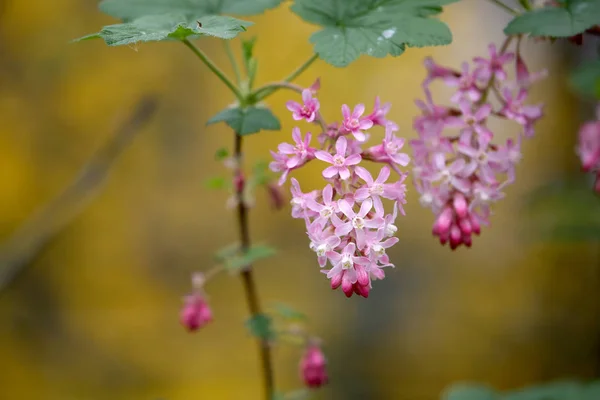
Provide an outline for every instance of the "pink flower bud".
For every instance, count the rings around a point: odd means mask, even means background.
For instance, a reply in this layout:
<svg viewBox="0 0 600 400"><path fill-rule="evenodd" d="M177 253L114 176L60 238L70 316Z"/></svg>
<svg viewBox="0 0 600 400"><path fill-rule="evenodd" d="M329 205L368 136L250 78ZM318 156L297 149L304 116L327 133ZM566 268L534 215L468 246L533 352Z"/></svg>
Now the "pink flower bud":
<svg viewBox="0 0 600 400"><path fill-rule="evenodd" d="M468 212L468 205L466 200L463 194L461 193L456 193L454 196L453 202L453 206L455 210L457 215L461 218L465 218L467 216Z"/></svg>
<svg viewBox="0 0 600 400"><path fill-rule="evenodd" d="M324 355L321 350L317 345L312 344L308 346L304 355L300 362L300 374L306 386L310 388L318 388L327 383L328 383L328 378L326 368L326 360Z"/></svg>
<svg viewBox="0 0 600 400"><path fill-rule="evenodd" d="M434 234L440 235L441 236L447 233L449 229L452 222L453 214L452 208L447 206L440 214L435 222L433 230Z"/></svg>
<svg viewBox="0 0 600 400"><path fill-rule="evenodd" d="M192 333L212 321L212 312L203 297L197 294L186 296L185 303L180 314L180 323Z"/></svg>
<svg viewBox="0 0 600 400"><path fill-rule="evenodd" d="M270 203L272 208L276 210L280 210L284 207L285 203L283 194L278 185L270 183L265 187L267 187Z"/></svg>
<svg viewBox="0 0 600 400"><path fill-rule="evenodd" d="M245 185L245 179L243 175L244 174L238 173L234 176L233 181L234 190L238 193L243 192Z"/></svg>

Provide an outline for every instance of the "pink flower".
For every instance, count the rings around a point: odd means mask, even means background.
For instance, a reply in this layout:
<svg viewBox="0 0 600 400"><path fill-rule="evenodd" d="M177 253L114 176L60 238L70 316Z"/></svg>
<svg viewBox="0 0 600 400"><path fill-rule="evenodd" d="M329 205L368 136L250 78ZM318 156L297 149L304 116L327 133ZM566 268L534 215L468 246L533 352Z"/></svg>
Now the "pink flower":
<svg viewBox="0 0 600 400"><path fill-rule="evenodd" d="M338 208L337 203L332 200L333 196L333 189L329 183L323 190L322 194L322 198L323 204L320 204L310 198L307 202L308 208L313 211L319 215L313 222L315 224L320 224L324 226L331 216L338 212Z"/></svg>
<svg viewBox="0 0 600 400"><path fill-rule="evenodd" d="M342 126L342 130L352 134L356 140L363 142L367 139L363 131L363 130L370 129L373 125L373 121L368 118L361 118L361 117L365 110L365 106L362 104L357 104L351 114L349 107L345 103L342 107L342 113L343 117Z"/></svg>
<svg viewBox="0 0 600 400"><path fill-rule="evenodd" d="M193 332L204 326L208 323L212 321L212 313L208 305L202 296L198 294L193 294L185 297L185 303L180 314L180 323L191 332Z"/></svg>
<svg viewBox="0 0 600 400"><path fill-rule="evenodd" d="M338 137L336 144L336 154L332 155L325 151L318 151L315 153L315 157L322 161L332 164L332 166L326 168L322 173L324 177L329 179L333 178L339 174L340 178L344 180L348 179L350 176L350 171L349 167L358 164L361 160L361 156L358 154L353 154L347 157L346 158L347 142L346 137Z"/></svg>
<svg viewBox="0 0 600 400"><path fill-rule="evenodd" d="M290 170L287 166L288 158L286 155L280 153L276 153L271 150L270 152L274 160L269 163L269 169L274 172L280 172L282 173L278 181L278 185L283 185L287 179Z"/></svg>
<svg viewBox="0 0 600 400"><path fill-rule="evenodd" d="M304 139L303 139L299 128L295 127L292 131L292 137L295 143L295 146L287 143L281 143L278 147L279 153L287 156L291 156L286 162L287 169L291 169L301 164L314 156L315 149L309 147L312 136L310 132L307 133Z"/></svg>
<svg viewBox="0 0 600 400"><path fill-rule="evenodd" d="M373 111L370 115L365 118L372 121L373 125L385 126L389 123L385 117L391 108L391 103L386 103L381 107L379 95L375 98L375 102ZM369 128L364 128L367 129Z"/></svg>
<svg viewBox="0 0 600 400"><path fill-rule="evenodd" d="M295 178L291 178L292 188L291 187L292 198L290 202L292 205L292 216L295 218L303 218L306 216L308 208L307 205L308 201L314 200L316 196L316 191L308 193L303 193L298 182Z"/></svg>
<svg viewBox="0 0 600 400"><path fill-rule="evenodd" d="M579 131L579 140L577 150L578 155L580 156L583 170L586 172L597 170L600 164L600 121L591 121L583 124Z"/></svg>
<svg viewBox="0 0 600 400"><path fill-rule="evenodd" d="M300 104L294 101L289 101L285 104L288 110L292 111L294 120L299 120L306 119L307 122L313 122L315 119L320 106L318 99L312 97L312 91L310 88L302 90L302 95L303 105Z"/></svg>
<svg viewBox="0 0 600 400"><path fill-rule="evenodd" d="M535 122L543 116L542 107L541 105L525 105L523 104L528 94L527 90L523 88L519 90L517 96L513 96L511 90L507 88L503 92L505 102L505 106L499 112L499 114L522 125L524 129L524 133L526 137L532 137L534 133L533 126Z"/></svg>
<svg viewBox="0 0 600 400"><path fill-rule="evenodd" d="M367 286L370 284L369 274L365 266L371 265L367 257L355 255L356 247L355 243L349 243L344 248L341 254L334 251L329 252L327 255L334 266L327 272L327 276L331 281L331 286L335 289L341 285L343 291L347 297L351 297L355 290L354 285Z"/></svg>
<svg viewBox="0 0 600 400"><path fill-rule="evenodd" d="M428 74L424 84L425 85L432 81L436 79L440 79L455 78L460 77L460 73L449 68L443 67L435 63L431 57L427 57L424 61L424 65L427 70Z"/></svg>
<svg viewBox="0 0 600 400"><path fill-rule="evenodd" d="M327 362L323 353L319 347L314 344L310 344L307 348L304 355L301 360L299 368L301 377L306 386L310 388L318 388L328 383L328 377L326 369Z"/></svg>
<svg viewBox="0 0 600 400"><path fill-rule="evenodd" d="M510 53L498 54L495 44L489 44L489 50L490 58L488 59L480 57L475 57L474 62L479 66L475 73L479 79L487 83L492 77L499 81L503 81L507 79L507 75L503 65L514 59L514 54Z"/></svg>
<svg viewBox="0 0 600 400"><path fill-rule="evenodd" d="M365 168L358 166L360 167L356 167L356 174L365 181L365 185L356 191L355 196L355 200L360 201L366 200L367 198L371 198L378 215L384 214L383 204L381 198L382 197L390 198L390 193L395 193L393 185L385 183L390 175L390 170L388 166L383 166L376 180L374 180L369 172Z"/></svg>
<svg viewBox="0 0 600 400"><path fill-rule="evenodd" d="M333 234L333 229L327 228L324 231L322 225L315 222L310 225L307 233L311 241L309 247L317 254L319 266L322 268L327 264L327 254L335 249L341 242L340 238Z"/></svg>
<svg viewBox="0 0 600 400"><path fill-rule="evenodd" d="M477 78L475 74L470 72L469 63L462 63L462 74L458 77L451 77L446 79L445 81L448 86L457 87L458 91L449 99L454 103L458 103L464 100L475 102L479 100L482 95L481 90L477 85Z"/></svg>
<svg viewBox="0 0 600 400"><path fill-rule="evenodd" d="M459 104L462 114L461 118L454 118L447 123L447 127L455 127L463 129L463 133L469 135L474 132L480 135L485 135L490 141L493 135L485 125L486 122L492 110L491 104L487 103L480 106L477 110L473 110L471 103L466 101L461 101Z"/></svg>
<svg viewBox="0 0 600 400"><path fill-rule="evenodd" d="M357 235L360 235L364 233L363 228L379 228L383 223L383 218L377 216L372 219L368 219L367 215L371 210L373 206L373 202L371 199L367 199L361 204L359 212L355 213L351 206L345 199L341 199L338 204L340 211L347 217L348 221L343 221L334 214L332 218L333 225L335 226L335 236L344 236L354 230Z"/></svg>

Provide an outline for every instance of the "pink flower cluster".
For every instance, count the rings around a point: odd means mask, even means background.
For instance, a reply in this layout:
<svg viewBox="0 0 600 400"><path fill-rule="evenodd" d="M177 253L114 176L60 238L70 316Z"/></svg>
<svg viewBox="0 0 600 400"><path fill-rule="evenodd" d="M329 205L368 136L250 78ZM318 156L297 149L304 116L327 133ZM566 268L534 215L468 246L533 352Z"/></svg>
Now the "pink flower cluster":
<svg viewBox="0 0 600 400"><path fill-rule="evenodd" d="M582 161L582 167L585 172L593 172L595 175L595 179L594 190L600 194L600 104L598 104L596 112L596 120L586 122L580 127L577 149L577 153Z"/></svg>
<svg viewBox="0 0 600 400"><path fill-rule="evenodd" d="M322 271L330 280L332 290L340 287L348 298L354 293L368 298L372 280L383 279L385 274L382 268L393 266L385 250L397 243L395 222L398 212L404 215L404 209L406 187L403 183L407 175L400 171L399 166L407 166L410 160L409 156L401 152L405 140L396 136L397 126L385 117L391 105L381 105L378 98L371 114L364 116L365 106L359 103L352 111L346 104L342 106L342 122L326 125L319 113L319 102L313 97L315 90L305 89L302 93L303 104L288 102L288 107L294 114L294 119L303 119L320 125L323 131L318 138L319 148L311 147L312 134L307 132L303 139L300 128L294 128L292 134L294 144L283 143L278 146L278 152L271 152L274 160L270 165L271 170L281 173L280 186L285 182L290 171L298 168L315 159L326 163L322 175L327 182L323 189L304 193L296 179L292 178L292 217L305 220L310 247L316 254L320 267L325 269L329 262L331 267ZM364 146L371 135L367 131L375 126L385 127L385 137L378 143L369 147ZM375 179L367 169L359 165L365 160L383 164ZM382 199L393 200L392 212L386 213ZM400 176L395 182L388 182L392 169Z"/></svg>
<svg viewBox="0 0 600 400"><path fill-rule="evenodd" d="M460 71L438 65L429 57L425 62L428 73L423 85L427 101L416 100L422 114L414 119L414 127L420 137L410 143L414 152L413 178L422 205L431 208L436 216L432 232L444 244L449 243L452 250L461 245L471 246L473 233L479 235L482 224L489 224L490 204L504 197L502 190L515 180L515 166L521 159L521 142L523 137L533 137L534 125L543 115L541 105L527 105L528 89L532 82L542 77L544 73L530 74L520 55L497 49L493 44L489 46L489 58L475 57L472 66L464 62ZM487 126L490 117L496 117L515 122L522 127L517 139L509 139L497 144L493 142L494 134ZM445 85L455 89L450 106L435 104L430 91L430 83L441 80ZM506 68L509 63L513 63L516 70L516 79L509 82ZM495 108L489 100L493 94L500 106Z"/></svg>

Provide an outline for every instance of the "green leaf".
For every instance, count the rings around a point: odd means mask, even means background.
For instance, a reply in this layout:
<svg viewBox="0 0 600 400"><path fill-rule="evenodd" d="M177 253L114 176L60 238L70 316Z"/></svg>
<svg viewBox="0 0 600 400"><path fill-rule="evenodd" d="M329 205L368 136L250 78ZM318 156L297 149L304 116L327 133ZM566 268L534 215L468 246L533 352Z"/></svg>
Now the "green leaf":
<svg viewBox="0 0 600 400"><path fill-rule="evenodd" d="M275 336L275 332L273 331L271 318L267 315L263 314L256 314L250 318L246 321L246 325L252 335L259 338L263 340L272 340Z"/></svg>
<svg viewBox="0 0 600 400"><path fill-rule="evenodd" d="M215 257L218 261L222 262L231 257L235 255L241 248L240 244L237 242L228 245L220 249L215 253Z"/></svg>
<svg viewBox="0 0 600 400"><path fill-rule="evenodd" d="M221 161L229 157L229 152L227 148L220 148L216 151L215 155L215 159L219 161Z"/></svg>
<svg viewBox="0 0 600 400"><path fill-rule="evenodd" d="M208 120L207 125L213 124L219 122L224 122L230 127L240 136L257 133L261 130L279 130L281 127L279 121L267 107L250 106L246 108L235 107L226 109L222 111Z"/></svg>
<svg viewBox="0 0 600 400"><path fill-rule="evenodd" d="M303 321L307 321L307 316L304 314L296 310L288 305L281 303L277 303L272 306L273 310L273 313L283 318L288 320Z"/></svg>
<svg viewBox="0 0 600 400"><path fill-rule="evenodd" d="M323 26L323 30L317 32L311 36L310 41L314 44L315 52L325 61L335 66L342 67L354 61L362 54L380 58L388 55L397 56L401 55L407 47L417 47L445 45L452 41L452 35L449 29L443 22L426 17L439 13L442 6L459 0L346 0L342 1L330 0L296 0L291 10L306 21Z"/></svg>
<svg viewBox="0 0 600 400"><path fill-rule="evenodd" d="M229 17L219 16L206 16L192 22L186 22L185 18L180 15L166 14L141 17L130 22L106 26L98 33L85 36L74 41L80 41L101 38L110 46L128 45L143 42L192 39L202 36L212 36L224 39L232 39L253 23Z"/></svg>
<svg viewBox="0 0 600 400"><path fill-rule="evenodd" d="M533 36L568 37L581 33L599 23L600 19L600 1L596 0L565 0L563 6L556 7L550 6L529 11L514 18L507 26L504 31L507 35L522 34L529 34Z"/></svg>
<svg viewBox="0 0 600 400"><path fill-rule="evenodd" d="M240 15L254 15L262 13L267 10L278 6L284 0L221 0L217 1L203 0L104 0L98 5L101 11L116 18L127 20L135 19L143 16L152 15L160 15L172 13L177 13L185 16L187 22L195 22L196 18L209 15L231 14Z"/></svg>
<svg viewBox="0 0 600 400"><path fill-rule="evenodd" d="M570 84L580 94L600 99L600 59L594 61L588 62L576 69L570 76Z"/></svg>
<svg viewBox="0 0 600 400"><path fill-rule="evenodd" d="M225 259L225 266L228 270L232 271L236 271L241 269L257 261L257 260L270 257L276 254L277 252L274 248L264 245L255 245L250 248L245 254L241 254Z"/></svg>
<svg viewBox="0 0 600 400"><path fill-rule="evenodd" d="M214 178L210 178L205 182L205 186L209 189L223 189L228 187L230 182L230 181L222 177L212 177Z"/></svg>

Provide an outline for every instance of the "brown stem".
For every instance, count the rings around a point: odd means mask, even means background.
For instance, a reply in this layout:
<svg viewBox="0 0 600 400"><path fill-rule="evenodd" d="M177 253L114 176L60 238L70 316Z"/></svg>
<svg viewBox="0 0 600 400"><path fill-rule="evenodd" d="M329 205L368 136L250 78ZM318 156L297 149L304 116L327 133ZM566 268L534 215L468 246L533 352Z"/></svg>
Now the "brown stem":
<svg viewBox="0 0 600 400"><path fill-rule="evenodd" d="M264 398L267 400L272 400L274 392L274 377L270 346L267 340L259 338L258 343L263 380L264 392ZM244 184L236 185L236 191L238 202L238 226L242 251L245 252L250 248L250 240L248 218L248 210L243 198ZM254 279L252 272L252 265L246 265L241 274L241 275L249 311L252 317L261 314L261 308ZM235 134L235 142L234 147L236 163L235 177L243 181L242 160L242 136Z"/></svg>

